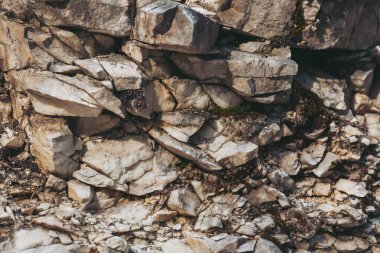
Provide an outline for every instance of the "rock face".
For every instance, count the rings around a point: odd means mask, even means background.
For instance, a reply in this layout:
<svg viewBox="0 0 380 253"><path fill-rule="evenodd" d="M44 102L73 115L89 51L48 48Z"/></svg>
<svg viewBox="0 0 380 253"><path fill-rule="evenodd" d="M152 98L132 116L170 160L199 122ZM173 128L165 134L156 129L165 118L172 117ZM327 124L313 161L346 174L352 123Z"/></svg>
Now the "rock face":
<svg viewBox="0 0 380 253"><path fill-rule="evenodd" d="M159 0L138 9L137 14L135 35L137 40L149 44L155 45L167 50L182 51L189 53L206 53L214 48L218 32L218 28L217 24L199 13L179 3L169 0Z"/></svg>
<svg viewBox="0 0 380 253"><path fill-rule="evenodd" d="M241 0L232 0L228 8L222 5L218 14L218 16L222 25L233 28L240 32L247 33L258 37L269 38L277 36L284 36L290 33L293 23L293 15L295 11L296 5L295 1L284 0L273 2L262 0L247 1ZM213 1L205 1L209 3Z"/></svg>
<svg viewBox="0 0 380 253"><path fill-rule="evenodd" d="M0 253L75 253L80 252L103 253L310 253L380 252L380 21L380 3L376 0L79 0L0 0Z"/></svg>

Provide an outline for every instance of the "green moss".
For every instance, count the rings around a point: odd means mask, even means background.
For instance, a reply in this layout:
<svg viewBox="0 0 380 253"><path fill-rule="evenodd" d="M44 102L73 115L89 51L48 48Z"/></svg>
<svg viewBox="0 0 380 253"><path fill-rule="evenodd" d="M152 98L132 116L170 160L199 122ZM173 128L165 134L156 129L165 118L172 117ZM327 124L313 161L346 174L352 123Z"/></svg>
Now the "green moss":
<svg viewBox="0 0 380 253"><path fill-rule="evenodd" d="M251 114L255 111L254 108L255 107L251 104L243 104L243 105L236 107L226 108L228 109L216 108L209 111L212 115L213 115L221 117L227 117L231 116L236 117L243 117L247 116Z"/></svg>

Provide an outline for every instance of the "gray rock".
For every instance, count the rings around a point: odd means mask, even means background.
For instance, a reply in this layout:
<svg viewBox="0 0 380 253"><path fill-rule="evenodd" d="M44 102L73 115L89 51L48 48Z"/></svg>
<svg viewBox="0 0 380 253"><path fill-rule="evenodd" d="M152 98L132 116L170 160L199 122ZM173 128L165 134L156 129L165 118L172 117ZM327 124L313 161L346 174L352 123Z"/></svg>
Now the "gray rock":
<svg viewBox="0 0 380 253"><path fill-rule="evenodd" d="M223 109L225 109L239 106L243 101L239 96L232 91L225 87L220 85L213 85L203 84L202 86L205 91L210 97L213 102L219 107Z"/></svg>
<svg viewBox="0 0 380 253"><path fill-rule="evenodd" d="M83 207L84 207L91 202L95 194L93 187L90 186L76 181L75 180L71 180L67 182L68 190L67 188L68 196L68 197L76 201Z"/></svg>
<svg viewBox="0 0 380 253"><path fill-rule="evenodd" d="M165 243L162 248L163 249L163 253L174 253L172 252L181 253L194 253L191 248L178 239L171 239L166 242Z"/></svg>
<svg viewBox="0 0 380 253"><path fill-rule="evenodd" d="M334 171L332 171L336 165L339 161L339 157L334 154L335 153L328 152L325 156L321 163L314 169L313 168L313 172L316 176L321 177L325 177L331 174Z"/></svg>
<svg viewBox="0 0 380 253"><path fill-rule="evenodd" d="M347 194L350 195L362 198L366 196L368 193L368 192L365 188L365 183L360 183L345 179L339 179L337 183L336 183L334 187L338 190Z"/></svg>
<svg viewBox="0 0 380 253"><path fill-rule="evenodd" d="M206 231L212 228L223 228L222 220L218 217L213 217L205 216L207 217L200 216L197 221L194 227L194 229L202 231Z"/></svg>
<svg viewBox="0 0 380 253"><path fill-rule="evenodd" d="M201 203L201 202L197 196L197 195L185 188L180 189L172 191L170 194L167 204L168 207L182 215L196 217L197 213L197 209L198 209Z"/></svg>
<svg viewBox="0 0 380 253"><path fill-rule="evenodd" d="M217 163L203 151L194 148L188 145L182 143L176 140L157 128L153 128L153 129L149 131L149 135L160 144L167 149L175 154L179 156L187 159L193 162L201 168L210 171L220 170L223 168Z"/></svg>
<svg viewBox="0 0 380 253"><path fill-rule="evenodd" d="M270 125L265 127L260 131L259 136L259 144L262 145L267 145L277 141L281 139L282 135L282 133L281 128L276 124L274 123Z"/></svg>
<svg viewBox="0 0 380 253"><path fill-rule="evenodd" d="M254 252L255 253L282 253L282 251L272 242L268 240L264 239L259 239L256 244L256 246Z"/></svg>
<svg viewBox="0 0 380 253"><path fill-rule="evenodd" d="M30 138L32 143L31 148L31 153L37 160L41 168L47 172L66 178L71 176L74 171L78 169L78 164L72 157L76 151L73 135L69 128L63 119L46 117L41 115L36 114L30 118L31 132Z"/></svg>
<svg viewBox="0 0 380 253"><path fill-rule="evenodd" d="M246 33L260 37L267 38L271 38L277 36L285 36L290 33L293 23L293 14L295 11L296 5L295 1L283 0L275 2L270 2L263 0L257 0L246 2L242 0L232 0L228 9L218 13L218 16L222 25L230 27L240 32Z"/></svg>
<svg viewBox="0 0 380 253"><path fill-rule="evenodd" d="M218 33L218 28L217 24L199 13L179 3L169 0L160 0L147 5L137 10L135 35L136 39L148 44L155 45L167 50L182 51L189 53L206 53L213 49Z"/></svg>

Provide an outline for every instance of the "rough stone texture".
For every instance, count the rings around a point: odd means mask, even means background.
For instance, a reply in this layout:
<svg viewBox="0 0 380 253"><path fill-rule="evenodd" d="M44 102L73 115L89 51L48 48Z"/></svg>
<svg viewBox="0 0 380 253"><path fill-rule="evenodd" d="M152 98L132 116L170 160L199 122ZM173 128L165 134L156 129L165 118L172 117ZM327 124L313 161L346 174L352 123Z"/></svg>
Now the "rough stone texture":
<svg viewBox="0 0 380 253"><path fill-rule="evenodd" d="M183 51L189 53L206 53L214 48L218 31L218 25L199 13L179 3L169 0L159 0L138 9L137 14L135 35L136 39L149 44L156 45L164 49L178 51Z"/></svg>
<svg viewBox="0 0 380 253"><path fill-rule="evenodd" d="M290 33L293 23L293 16L296 6L296 1L282 0L274 2L262 0L245 1L243 0L232 0L228 9L224 8L218 14L218 16L222 25L230 27L238 31L252 35L265 38L271 38L277 36L284 36Z"/></svg>

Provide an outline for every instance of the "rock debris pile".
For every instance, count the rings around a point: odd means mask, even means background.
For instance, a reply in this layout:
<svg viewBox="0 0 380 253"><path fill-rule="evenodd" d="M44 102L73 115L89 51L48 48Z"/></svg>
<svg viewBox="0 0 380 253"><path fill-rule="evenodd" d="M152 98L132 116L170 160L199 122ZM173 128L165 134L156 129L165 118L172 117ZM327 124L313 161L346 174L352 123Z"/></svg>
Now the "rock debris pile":
<svg viewBox="0 0 380 253"><path fill-rule="evenodd" d="M380 252L380 69L380 2L376 0L275 0L158 0L0 0L0 251L6 253L60 252L117 253L235 253Z"/></svg>

